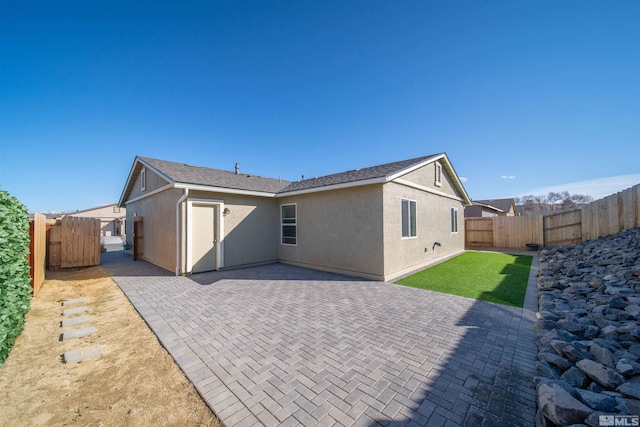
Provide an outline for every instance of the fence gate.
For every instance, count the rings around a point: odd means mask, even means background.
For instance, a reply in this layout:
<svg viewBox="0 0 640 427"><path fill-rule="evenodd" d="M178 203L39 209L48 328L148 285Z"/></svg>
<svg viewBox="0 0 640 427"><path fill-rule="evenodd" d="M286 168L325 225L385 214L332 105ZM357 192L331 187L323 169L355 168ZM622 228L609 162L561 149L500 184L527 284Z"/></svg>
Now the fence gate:
<svg viewBox="0 0 640 427"><path fill-rule="evenodd" d="M100 238L100 220L92 218L65 217L50 228L48 238L48 270L56 270L62 268L95 266L100 264L100 255L101 251Z"/></svg>
<svg viewBox="0 0 640 427"><path fill-rule="evenodd" d="M143 228L143 218L136 216L134 219L134 225L133 248L133 260L135 261L143 258L143 239L144 235Z"/></svg>

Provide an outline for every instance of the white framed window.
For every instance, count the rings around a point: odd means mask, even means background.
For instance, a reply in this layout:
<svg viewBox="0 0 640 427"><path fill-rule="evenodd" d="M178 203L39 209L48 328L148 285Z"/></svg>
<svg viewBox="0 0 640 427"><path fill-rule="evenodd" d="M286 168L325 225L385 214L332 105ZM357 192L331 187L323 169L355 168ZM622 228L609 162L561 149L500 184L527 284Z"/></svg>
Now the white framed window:
<svg viewBox="0 0 640 427"><path fill-rule="evenodd" d="M414 200L405 199L401 199L402 230L402 238L413 238L417 237L417 202Z"/></svg>
<svg viewBox="0 0 640 427"><path fill-rule="evenodd" d="M458 209L452 206L451 211L451 233L457 233L458 231Z"/></svg>
<svg viewBox="0 0 640 427"><path fill-rule="evenodd" d="M146 168L143 168L140 173L141 191L145 191L146 189Z"/></svg>
<svg viewBox="0 0 640 427"><path fill-rule="evenodd" d="M286 245L297 245L297 204L287 204L285 205L281 205L281 244Z"/></svg>
<svg viewBox="0 0 640 427"><path fill-rule="evenodd" d="M442 184L442 166L440 162L435 162L435 185L437 186L441 186Z"/></svg>

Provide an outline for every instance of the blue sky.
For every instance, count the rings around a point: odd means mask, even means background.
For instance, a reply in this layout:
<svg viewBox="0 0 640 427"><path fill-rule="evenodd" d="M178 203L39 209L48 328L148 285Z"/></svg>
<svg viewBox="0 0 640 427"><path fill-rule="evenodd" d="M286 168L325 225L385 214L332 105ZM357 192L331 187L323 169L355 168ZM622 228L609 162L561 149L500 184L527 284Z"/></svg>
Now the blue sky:
<svg viewBox="0 0 640 427"><path fill-rule="evenodd" d="M16 1L0 0L0 189L11 193L34 211L84 209L117 201L136 155L232 170L237 161L243 172L289 180L322 175L446 151L472 199L499 198L561 190L601 197L640 182L640 1L592 1L353 1Z"/></svg>

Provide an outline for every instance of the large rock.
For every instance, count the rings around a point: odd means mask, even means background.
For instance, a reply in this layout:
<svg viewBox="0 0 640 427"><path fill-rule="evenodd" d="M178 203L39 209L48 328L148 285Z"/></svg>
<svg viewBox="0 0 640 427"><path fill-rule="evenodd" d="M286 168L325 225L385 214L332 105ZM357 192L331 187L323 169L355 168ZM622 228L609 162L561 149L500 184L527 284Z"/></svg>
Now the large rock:
<svg viewBox="0 0 640 427"><path fill-rule="evenodd" d="M616 399L603 393L597 393L586 390L580 389L575 390L579 395L581 400L587 405L591 408L598 411L608 412L612 412L615 408L617 404Z"/></svg>
<svg viewBox="0 0 640 427"><path fill-rule="evenodd" d="M615 367L615 362L613 353L608 349L604 347L598 343L594 343L589 350L593 358L593 360L604 365L612 368Z"/></svg>
<svg viewBox="0 0 640 427"><path fill-rule="evenodd" d="M634 361L625 358L621 358L616 365L616 370L625 376L631 376L640 374L640 364Z"/></svg>
<svg viewBox="0 0 640 427"><path fill-rule="evenodd" d="M592 409L573 397L559 385L542 383L538 388L537 398L539 411L546 419L559 426L569 426L567 425L582 423L593 411Z"/></svg>
<svg viewBox="0 0 640 427"><path fill-rule="evenodd" d="M622 393L625 397L629 397L635 399L640 400L640 384L636 383L628 382L623 384L622 384L616 388L616 391Z"/></svg>
<svg viewBox="0 0 640 427"><path fill-rule="evenodd" d="M579 368L590 378L604 388L609 390L613 390L617 387L625 382L624 377L615 370L599 363L588 359L584 359L577 362L576 365Z"/></svg>
<svg viewBox="0 0 640 427"><path fill-rule="evenodd" d="M587 375L577 367L573 366L568 369L561 375L561 379L572 386L578 388L583 388L587 383Z"/></svg>

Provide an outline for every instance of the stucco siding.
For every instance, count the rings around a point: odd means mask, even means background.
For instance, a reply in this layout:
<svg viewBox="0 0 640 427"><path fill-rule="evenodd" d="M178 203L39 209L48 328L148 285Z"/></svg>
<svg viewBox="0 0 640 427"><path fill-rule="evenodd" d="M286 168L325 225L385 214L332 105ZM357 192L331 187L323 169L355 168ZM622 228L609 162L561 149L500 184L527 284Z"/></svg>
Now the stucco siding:
<svg viewBox="0 0 640 427"><path fill-rule="evenodd" d="M451 195L459 196L456 191L451 179L445 171L444 165L442 165L441 181L441 185L435 185L436 176L435 173L436 169L435 162L433 162L400 177L401 180L409 181L420 186L426 187L439 192Z"/></svg>
<svg viewBox="0 0 640 427"><path fill-rule="evenodd" d="M225 207L231 212L223 217L223 237L224 267L233 267L243 265L277 261L278 257L277 245L279 233L278 225L279 221L277 201L273 198L253 197L219 193L191 192L188 199L205 199L223 201ZM195 230L193 238L198 238Z"/></svg>
<svg viewBox="0 0 640 427"><path fill-rule="evenodd" d="M281 261L321 269L374 278L383 277L382 216L382 185L366 186L287 197L277 198L278 205L295 203L297 208L297 242L295 246L280 244L280 230L278 227L278 237L279 257ZM277 225L280 224L280 212L278 211Z"/></svg>
<svg viewBox="0 0 640 427"><path fill-rule="evenodd" d="M176 257L176 203L182 194L182 190L170 189L131 203L127 203L126 240L132 243L134 238L133 234L134 216L142 217L143 225L143 259L171 271L175 271Z"/></svg>
<svg viewBox="0 0 640 427"><path fill-rule="evenodd" d="M139 170L137 170L137 175L131 188L131 193L128 198L128 200L131 200L151 192L168 184L169 182L164 178L156 173L150 168L146 168L146 182L145 191L142 190L141 179L141 173L142 167L139 166Z"/></svg>
<svg viewBox="0 0 640 427"><path fill-rule="evenodd" d="M462 202L408 186L391 182L384 185L384 265L385 277L388 279L460 252L464 250L464 207ZM402 238L402 199L416 200L416 223L417 233L416 237ZM452 232L451 221L451 208L457 208L457 232Z"/></svg>

